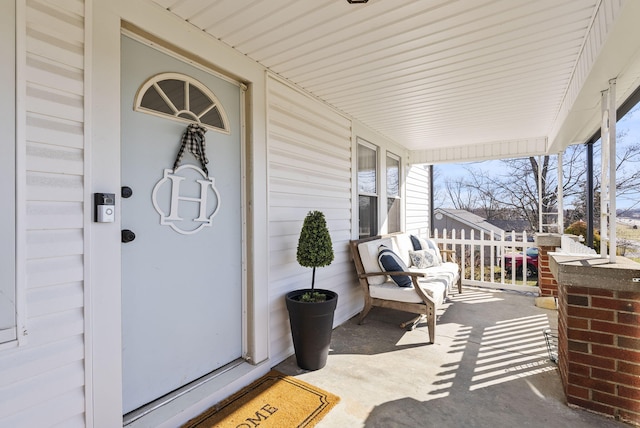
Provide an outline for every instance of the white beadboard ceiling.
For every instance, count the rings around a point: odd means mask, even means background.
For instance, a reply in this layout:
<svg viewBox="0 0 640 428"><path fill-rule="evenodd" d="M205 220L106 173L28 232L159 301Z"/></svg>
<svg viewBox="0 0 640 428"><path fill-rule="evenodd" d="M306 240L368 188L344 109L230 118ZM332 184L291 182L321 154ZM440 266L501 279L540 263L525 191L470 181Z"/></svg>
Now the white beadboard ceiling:
<svg viewBox="0 0 640 428"><path fill-rule="evenodd" d="M346 0L153 0L154 2L383 135L414 151L496 144L517 144L542 141L545 150L578 142L597 123L599 91L606 88L608 79L629 71L632 58L606 45L608 34L625 15L624 0L373 0L364 5L348 4ZM614 66L604 67L598 80L590 71L597 66L604 45L618 61ZM637 86L638 75L632 73L619 93L623 96ZM622 42L632 45L626 50L637 55L637 39Z"/></svg>

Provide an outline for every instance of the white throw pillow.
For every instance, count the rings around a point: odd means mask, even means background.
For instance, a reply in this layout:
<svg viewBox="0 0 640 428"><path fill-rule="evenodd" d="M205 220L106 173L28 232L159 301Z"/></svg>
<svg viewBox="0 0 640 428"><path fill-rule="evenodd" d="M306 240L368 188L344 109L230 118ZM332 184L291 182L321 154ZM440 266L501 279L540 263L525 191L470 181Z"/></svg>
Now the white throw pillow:
<svg viewBox="0 0 640 428"><path fill-rule="evenodd" d="M410 258L413 266L417 268L422 269L440 265L438 258L434 250L430 249L422 249L424 250L409 251Z"/></svg>

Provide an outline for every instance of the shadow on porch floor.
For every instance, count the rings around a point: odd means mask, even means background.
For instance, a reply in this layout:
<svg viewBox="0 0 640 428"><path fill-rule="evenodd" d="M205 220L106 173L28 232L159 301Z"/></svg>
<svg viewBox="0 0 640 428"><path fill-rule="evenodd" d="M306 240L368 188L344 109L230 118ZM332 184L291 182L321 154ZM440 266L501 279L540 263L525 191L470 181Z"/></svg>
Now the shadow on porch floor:
<svg viewBox="0 0 640 428"><path fill-rule="evenodd" d="M353 319L334 330L330 354L326 367L313 373L298 369L293 356L274 368L340 396L341 402L319 423L317 427L493 427L627 427L625 424L566 405L558 372L555 365L549 361L543 331L557 326L557 312L534 307L534 297L516 293L464 287L462 295L453 294L446 310L439 312L435 344L428 344L427 324L421 324L413 331L407 332L397 326L410 318L410 314L375 307L361 326Z"/></svg>

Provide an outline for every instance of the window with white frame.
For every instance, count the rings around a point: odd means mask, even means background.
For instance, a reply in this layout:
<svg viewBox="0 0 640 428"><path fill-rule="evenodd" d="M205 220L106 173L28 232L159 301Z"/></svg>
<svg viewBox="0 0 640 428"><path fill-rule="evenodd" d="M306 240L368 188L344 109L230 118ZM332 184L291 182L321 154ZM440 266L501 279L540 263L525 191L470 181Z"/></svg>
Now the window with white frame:
<svg viewBox="0 0 640 428"><path fill-rule="evenodd" d="M358 139L357 150L357 162L358 174L357 178L358 186L359 208L359 236L360 238L378 235L378 168L377 164L378 152L377 147L361 139Z"/></svg>
<svg viewBox="0 0 640 428"><path fill-rule="evenodd" d="M387 151L386 162L386 177L387 199L387 219L388 233L401 232L401 206L400 183L401 170L400 169L400 157L388 152Z"/></svg>
<svg viewBox="0 0 640 428"><path fill-rule="evenodd" d="M15 142L15 15L13 8L16 2L7 2L3 7L3 13L0 19L0 25L8 36L0 39L0 56L3 60L0 64L0 91L3 95L0 99L0 153L0 198L3 202L3 208L0 212L0 344L16 340L16 292L15 269L15 166L16 159Z"/></svg>

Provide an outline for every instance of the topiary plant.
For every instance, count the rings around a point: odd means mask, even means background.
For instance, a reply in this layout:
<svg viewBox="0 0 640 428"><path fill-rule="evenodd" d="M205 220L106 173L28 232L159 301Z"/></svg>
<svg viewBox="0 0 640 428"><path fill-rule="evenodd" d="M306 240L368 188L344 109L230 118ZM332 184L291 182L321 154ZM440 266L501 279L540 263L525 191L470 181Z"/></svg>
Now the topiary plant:
<svg viewBox="0 0 640 428"><path fill-rule="evenodd" d="M297 249L297 261L302 267L313 267L311 288L313 291L315 284L315 273L316 267L322 267L330 265L334 259L334 255L331 238L326 223L325 217L323 213L319 211L311 211L306 215L299 237ZM311 298L313 300L319 300L314 296L321 293L313 292Z"/></svg>

